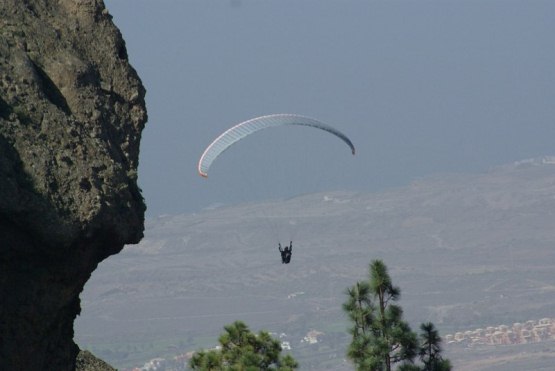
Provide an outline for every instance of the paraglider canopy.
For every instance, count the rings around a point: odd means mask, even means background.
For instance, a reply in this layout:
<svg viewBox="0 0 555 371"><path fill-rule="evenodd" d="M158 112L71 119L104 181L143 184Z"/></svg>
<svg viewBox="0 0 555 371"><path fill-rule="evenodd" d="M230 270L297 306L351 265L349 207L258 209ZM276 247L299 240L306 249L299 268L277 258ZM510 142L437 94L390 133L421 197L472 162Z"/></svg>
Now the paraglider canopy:
<svg viewBox="0 0 555 371"><path fill-rule="evenodd" d="M315 119L304 116L293 114L273 114L254 118L235 125L221 134L206 148L201 157L198 164L198 171L201 176L208 177L208 170L217 157L235 143L240 140L256 132L267 128L288 125L306 126L322 130L334 135L344 141L350 148L354 156L355 148L351 141L347 136L336 129Z"/></svg>

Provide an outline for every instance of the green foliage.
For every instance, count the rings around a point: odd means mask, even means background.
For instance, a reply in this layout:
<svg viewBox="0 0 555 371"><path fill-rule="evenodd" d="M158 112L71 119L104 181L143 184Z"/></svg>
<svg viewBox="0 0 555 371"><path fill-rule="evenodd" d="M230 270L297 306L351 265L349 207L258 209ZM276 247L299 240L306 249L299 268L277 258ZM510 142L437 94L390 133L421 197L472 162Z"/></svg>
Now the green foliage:
<svg viewBox="0 0 555 371"><path fill-rule="evenodd" d="M393 286L385 264L379 260L374 260L370 263L368 281L357 282L354 286L346 290L347 300L342 306L352 324L348 331L353 337L347 351L347 356L354 364L357 371L390 371L394 364L399 364L397 371L451 371L450 361L441 358L440 336L432 323L421 324L421 333L419 337L411 330L409 325L402 319L403 313L402 308L394 303L400 296L400 288ZM418 354L424 366L418 366L412 362Z"/></svg>
<svg viewBox="0 0 555 371"><path fill-rule="evenodd" d="M441 354L441 339L438 332L435 327L431 322L421 324L420 329L421 329L420 340L420 352L419 350L420 359L424 365L423 370L426 371L447 371L451 370L450 360L442 359Z"/></svg>
<svg viewBox="0 0 555 371"><path fill-rule="evenodd" d="M373 260L369 268L369 281L358 282L351 288L347 289L347 300L342 306L353 325L349 330L353 337L347 352L348 358L353 361L357 370L385 370L390 371L393 364L403 362L411 362L417 354L417 337L410 327L402 318L402 308L392 303L400 298L400 290L393 285L384 263L379 260Z"/></svg>
<svg viewBox="0 0 555 371"><path fill-rule="evenodd" d="M224 326L225 332L220 335L219 341L221 349L215 349L206 351L202 350L195 353L189 363L189 367L194 370L213 371L249 371L268 370L291 371L298 368L298 363L289 355L281 356L281 347L279 341L275 340L266 331L261 331L257 334L252 333L247 326L242 321L237 321L230 325Z"/></svg>

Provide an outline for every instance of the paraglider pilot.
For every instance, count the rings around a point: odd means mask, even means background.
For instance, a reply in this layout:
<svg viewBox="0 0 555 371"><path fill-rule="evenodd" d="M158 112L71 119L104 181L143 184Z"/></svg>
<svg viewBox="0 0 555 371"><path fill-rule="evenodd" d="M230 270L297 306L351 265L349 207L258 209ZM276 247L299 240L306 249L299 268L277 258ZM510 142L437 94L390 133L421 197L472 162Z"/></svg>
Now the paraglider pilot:
<svg viewBox="0 0 555 371"><path fill-rule="evenodd" d="M280 243L278 243L278 248L281 254L282 262L282 264L289 264L291 259L292 251L292 241L290 241L290 245L285 247L283 250L282 247Z"/></svg>

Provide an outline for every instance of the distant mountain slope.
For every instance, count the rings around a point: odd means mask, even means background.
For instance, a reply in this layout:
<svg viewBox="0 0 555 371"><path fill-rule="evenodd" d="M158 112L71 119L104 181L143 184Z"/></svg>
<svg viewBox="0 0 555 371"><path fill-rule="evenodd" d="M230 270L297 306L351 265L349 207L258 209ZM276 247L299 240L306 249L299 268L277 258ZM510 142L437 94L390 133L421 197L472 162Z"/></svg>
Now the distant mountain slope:
<svg viewBox="0 0 555 371"><path fill-rule="evenodd" d="M76 327L77 337L82 344L98 347L95 352L117 366L140 356L141 351L121 351L121 361L102 353L103 345L108 343L173 341L179 350L194 350L204 339L217 336L225 324L241 318L253 328L286 333L303 368L318 368L319 352L327 352L325 358L336 358L336 367L341 364L348 338L345 331L345 319L341 311L345 288L364 278L370 259L384 259L394 281L401 289L405 315L415 328L423 321L433 321L443 334L466 329L554 316L555 300L555 167L547 158L504 166L482 174L446 174L416 181L409 186L379 193L332 192L307 195L287 200L223 207L191 215L165 216L147 221L145 238L139 245L126 247L122 253L104 262L94 274L83 294L83 313ZM299 342L310 328L324 332L323 348L307 348ZM278 237L282 244L294 240L292 264L282 266L277 249Z"/></svg>

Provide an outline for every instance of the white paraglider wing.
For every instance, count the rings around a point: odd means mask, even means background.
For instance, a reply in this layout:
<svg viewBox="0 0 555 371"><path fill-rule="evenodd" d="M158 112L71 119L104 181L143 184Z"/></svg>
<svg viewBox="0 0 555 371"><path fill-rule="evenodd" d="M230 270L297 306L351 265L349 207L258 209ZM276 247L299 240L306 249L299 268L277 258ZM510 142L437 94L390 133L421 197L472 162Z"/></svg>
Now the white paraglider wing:
<svg viewBox="0 0 555 371"><path fill-rule="evenodd" d="M249 135L261 130L272 127L290 125L308 126L329 132L344 141L350 148L354 156L355 148L350 139L345 135L336 129L317 120L308 117L292 114L275 114L254 118L236 125L227 130L219 136L206 148L201 157L198 164L198 171L201 176L207 177L209 168L216 158L233 144Z"/></svg>

